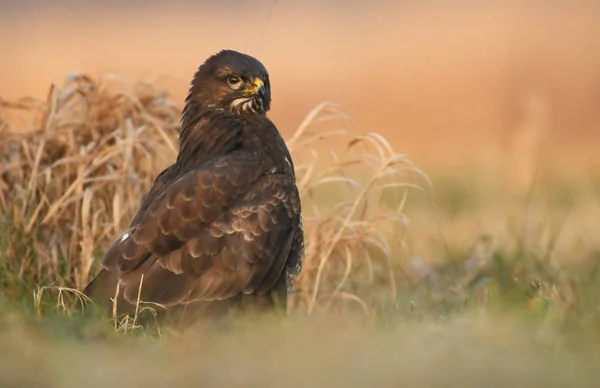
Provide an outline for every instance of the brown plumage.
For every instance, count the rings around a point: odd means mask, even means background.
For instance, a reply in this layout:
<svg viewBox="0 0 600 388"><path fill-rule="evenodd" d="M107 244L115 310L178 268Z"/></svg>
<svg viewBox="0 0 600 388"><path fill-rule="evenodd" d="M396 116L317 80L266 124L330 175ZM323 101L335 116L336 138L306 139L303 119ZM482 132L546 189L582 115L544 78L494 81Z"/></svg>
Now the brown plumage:
<svg viewBox="0 0 600 388"><path fill-rule="evenodd" d="M253 301L264 298L270 304L275 296L284 303L291 288L293 277L300 272L303 253L303 235L300 203L291 156L277 128L265 115L270 106L270 83L266 68L253 57L230 50L225 50L207 59L194 76L183 113L179 152L175 162L159 174L128 228L110 247L103 258L101 271L83 292L93 300L108 301L115 296L116 286L120 279L119 311L129 311L138 298L139 285L143 275L140 300L160 304L173 309L195 302L206 303L237 299L246 294Z"/></svg>

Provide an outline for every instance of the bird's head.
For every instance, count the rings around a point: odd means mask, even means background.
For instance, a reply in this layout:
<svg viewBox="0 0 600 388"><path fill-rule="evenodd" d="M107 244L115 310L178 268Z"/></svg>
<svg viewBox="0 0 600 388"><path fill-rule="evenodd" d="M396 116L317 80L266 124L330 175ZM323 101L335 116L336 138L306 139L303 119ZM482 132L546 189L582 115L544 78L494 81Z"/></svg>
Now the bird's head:
<svg viewBox="0 0 600 388"><path fill-rule="evenodd" d="M241 115L264 114L269 110L271 99L270 83L268 73L264 65L254 57L231 50L223 50L207 59L199 68L195 75L191 85L190 92L186 101L204 109L214 108L228 110Z"/></svg>

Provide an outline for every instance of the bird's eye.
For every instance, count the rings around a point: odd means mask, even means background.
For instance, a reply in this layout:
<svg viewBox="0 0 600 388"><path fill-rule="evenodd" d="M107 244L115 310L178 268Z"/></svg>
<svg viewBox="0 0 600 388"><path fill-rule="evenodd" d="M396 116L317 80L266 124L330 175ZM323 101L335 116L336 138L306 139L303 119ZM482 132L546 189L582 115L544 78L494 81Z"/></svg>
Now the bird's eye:
<svg viewBox="0 0 600 388"><path fill-rule="evenodd" d="M240 86L242 79L241 81L241 77L235 76L229 76L227 80L228 84L233 88L237 88Z"/></svg>

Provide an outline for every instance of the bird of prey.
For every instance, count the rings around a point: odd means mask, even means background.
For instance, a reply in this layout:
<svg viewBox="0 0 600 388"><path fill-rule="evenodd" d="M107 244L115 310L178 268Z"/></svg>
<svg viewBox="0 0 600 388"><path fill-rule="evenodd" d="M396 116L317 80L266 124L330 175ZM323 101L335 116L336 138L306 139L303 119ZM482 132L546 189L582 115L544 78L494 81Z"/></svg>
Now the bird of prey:
<svg viewBox="0 0 600 388"><path fill-rule="evenodd" d="M159 304L169 309L199 302L210 303L247 297L251 304L274 305L278 300L284 303L291 289L293 278L300 273L304 248L301 206L292 159L280 132L266 115L272 101L269 76L264 65L254 57L231 50L223 50L207 59L195 73L182 115L178 154L175 162L158 175L126 231L115 240L103 257L101 271L83 291L90 299L108 301L117 296L119 311L130 311L137 300Z"/></svg>

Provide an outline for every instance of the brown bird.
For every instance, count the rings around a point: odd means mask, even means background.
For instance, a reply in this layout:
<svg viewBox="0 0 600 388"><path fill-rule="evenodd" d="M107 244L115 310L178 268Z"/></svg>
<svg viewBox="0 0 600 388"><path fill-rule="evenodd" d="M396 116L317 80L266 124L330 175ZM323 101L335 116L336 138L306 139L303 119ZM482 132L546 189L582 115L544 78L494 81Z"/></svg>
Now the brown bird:
<svg viewBox="0 0 600 388"><path fill-rule="evenodd" d="M127 230L113 242L103 258L101 270L83 292L93 300L109 302L115 295L119 281L118 310L130 312L137 300L163 305L169 310L195 303L212 304L220 301L249 300L251 304L274 305L278 300L284 304L291 289L293 278L300 273L304 247L301 207L292 158L278 129L266 115L271 103L270 81L266 68L256 58L231 50L224 50L207 59L199 68L193 79L183 112L177 160L159 174Z"/></svg>

